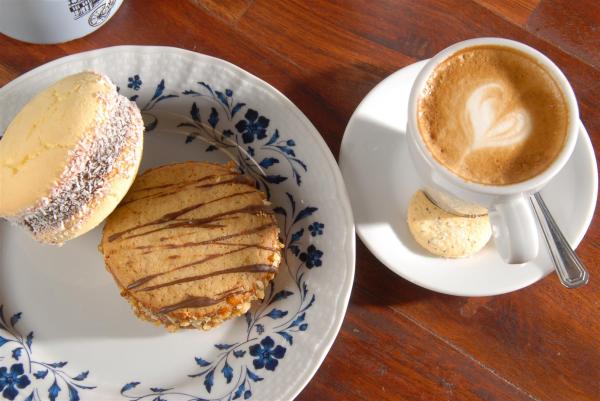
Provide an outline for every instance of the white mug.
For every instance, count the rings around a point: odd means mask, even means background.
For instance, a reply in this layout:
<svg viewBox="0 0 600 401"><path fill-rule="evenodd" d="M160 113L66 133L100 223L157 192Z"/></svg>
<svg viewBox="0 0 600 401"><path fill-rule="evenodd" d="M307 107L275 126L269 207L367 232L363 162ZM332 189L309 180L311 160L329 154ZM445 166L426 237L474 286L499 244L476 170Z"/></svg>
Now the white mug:
<svg viewBox="0 0 600 401"><path fill-rule="evenodd" d="M121 5L123 0L0 0L0 32L8 36L22 41L39 44L61 43L82 37L96 30L112 17Z"/></svg>
<svg viewBox="0 0 600 401"><path fill-rule="evenodd" d="M409 100L407 128L409 151L416 169L425 182L425 190L437 205L450 212L461 214L477 214L488 211L497 250L502 258L508 263L515 264L524 263L533 259L537 256L539 246L537 226L528 199L529 194L539 191L562 169L570 157L575 146L578 134L579 113L575 95L566 77L554 63L540 52L519 42L498 38L479 38L460 42L445 49L429 60L417 77L411 91ZM567 136L562 150L546 170L530 179L510 185L486 185L468 181L458 176L438 162L431 154L419 133L419 125L417 119L417 106L425 85L430 75L439 64L458 51L466 48L481 45L492 45L510 47L529 55L548 71L554 78L563 92L568 107L569 117Z"/></svg>

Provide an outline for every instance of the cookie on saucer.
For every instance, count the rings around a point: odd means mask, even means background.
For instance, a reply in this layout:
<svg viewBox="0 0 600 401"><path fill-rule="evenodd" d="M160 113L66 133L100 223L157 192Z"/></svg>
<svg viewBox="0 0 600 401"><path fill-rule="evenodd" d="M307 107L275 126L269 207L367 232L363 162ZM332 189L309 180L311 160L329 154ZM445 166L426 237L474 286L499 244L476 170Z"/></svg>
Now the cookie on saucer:
<svg viewBox="0 0 600 401"><path fill-rule="evenodd" d="M256 188L254 180L236 171L235 166L197 162L184 162L150 169L136 178L130 191L118 207L107 219L100 248L108 270L112 274L124 297L129 301L138 317L164 326L171 331L181 328L209 329L232 317L244 314L250 307L252 301L264 298L265 289L278 272L282 246L279 240L279 227L264 193Z"/></svg>
<svg viewBox="0 0 600 401"><path fill-rule="evenodd" d="M487 215L475 217L464 217L451 214L433 204L426 196L423 191L417 191L410 200L408 211L408 224L410 231L417 242L426 250L435 255L447 258L459 258L471 256L481 250L487 243L491 236L491 227Z"/></svg>

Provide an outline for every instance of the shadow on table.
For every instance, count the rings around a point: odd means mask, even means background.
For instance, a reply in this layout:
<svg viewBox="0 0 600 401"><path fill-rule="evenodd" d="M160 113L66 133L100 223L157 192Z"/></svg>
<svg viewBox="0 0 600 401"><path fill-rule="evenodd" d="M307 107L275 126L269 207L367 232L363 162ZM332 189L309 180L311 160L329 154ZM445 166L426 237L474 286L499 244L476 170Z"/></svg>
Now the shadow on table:
<svg viewBox="0 0 600 401"><path fill-rule="evenodd" d="M402 305L412 303L416 303L427 299L438 298L457 298L448 295L440 294L430 290L420 287L397 275L376 259L374 255L366 248L360 239L357 240L357 256L355 282L354 286L363 290L369 294L368 298L360 297L360 301L368 300L367 304L382 305ZM351 302L356 299L352 298Z"/></svg>

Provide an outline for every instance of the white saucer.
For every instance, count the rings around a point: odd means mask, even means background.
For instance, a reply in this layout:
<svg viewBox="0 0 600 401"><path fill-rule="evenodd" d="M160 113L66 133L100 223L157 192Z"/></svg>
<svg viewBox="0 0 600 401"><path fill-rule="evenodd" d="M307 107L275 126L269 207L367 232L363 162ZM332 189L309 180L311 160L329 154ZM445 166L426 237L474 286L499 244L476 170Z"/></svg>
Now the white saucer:
<svg viewBox="0 0 600 401"><path fill-rule="evenodd" d="M554 270L540 235L540 253L534 261L521 265L509 265L500 260L492 240L481 252L470 258L451 260L431 256L419 246L410 234L406 221L406 211L410 197L422 184L414 169L406 147L407 106L409 93L414 80L426 61L422 61L397 71L375 87L360 104L348 123L342 143L339 162L352 205L357 233L361 240L380 261L397 274L418 285L442 293L466 296L483 296L501 294L520 289L534 283ZM585 129L581 123L579 137L573 155L565 167L541 193L568 241L575 247L580 243L592 219L597 197L598 177L595 158L591 142Z"/></svg>

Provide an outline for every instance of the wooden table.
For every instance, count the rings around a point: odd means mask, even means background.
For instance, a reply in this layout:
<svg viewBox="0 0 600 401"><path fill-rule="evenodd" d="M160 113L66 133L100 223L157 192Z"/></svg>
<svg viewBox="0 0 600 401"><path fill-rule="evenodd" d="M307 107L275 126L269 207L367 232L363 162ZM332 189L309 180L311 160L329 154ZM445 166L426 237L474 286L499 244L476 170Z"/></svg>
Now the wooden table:
<svg viewBox="0 0 600 401"><path fill-rule="evenodd" d="M88 37L61 45L39 46L21 43L0 35L0 85L41 64L72 53L121 44L164 45L184 48L229 60L277 87L306 114L324 137L334 155L338 154L346 122L363 97L381 80L399 68L432 55L454 42L478 36L502 36L528 43L550 56L566 73L578 96L582 119L595 143L600 142L600 3L596 0L309 0L285 1L267 0L128 0L109 23ZM577 252L590 269L591 281L584 289L566 290L553 275L530 287L511 294L486 298L462 298L437 294L411 284L389 271L358 241L356 281L345 322L335 344L314 378L297 400L600 400L600 225L593 224Z"/></svg>

